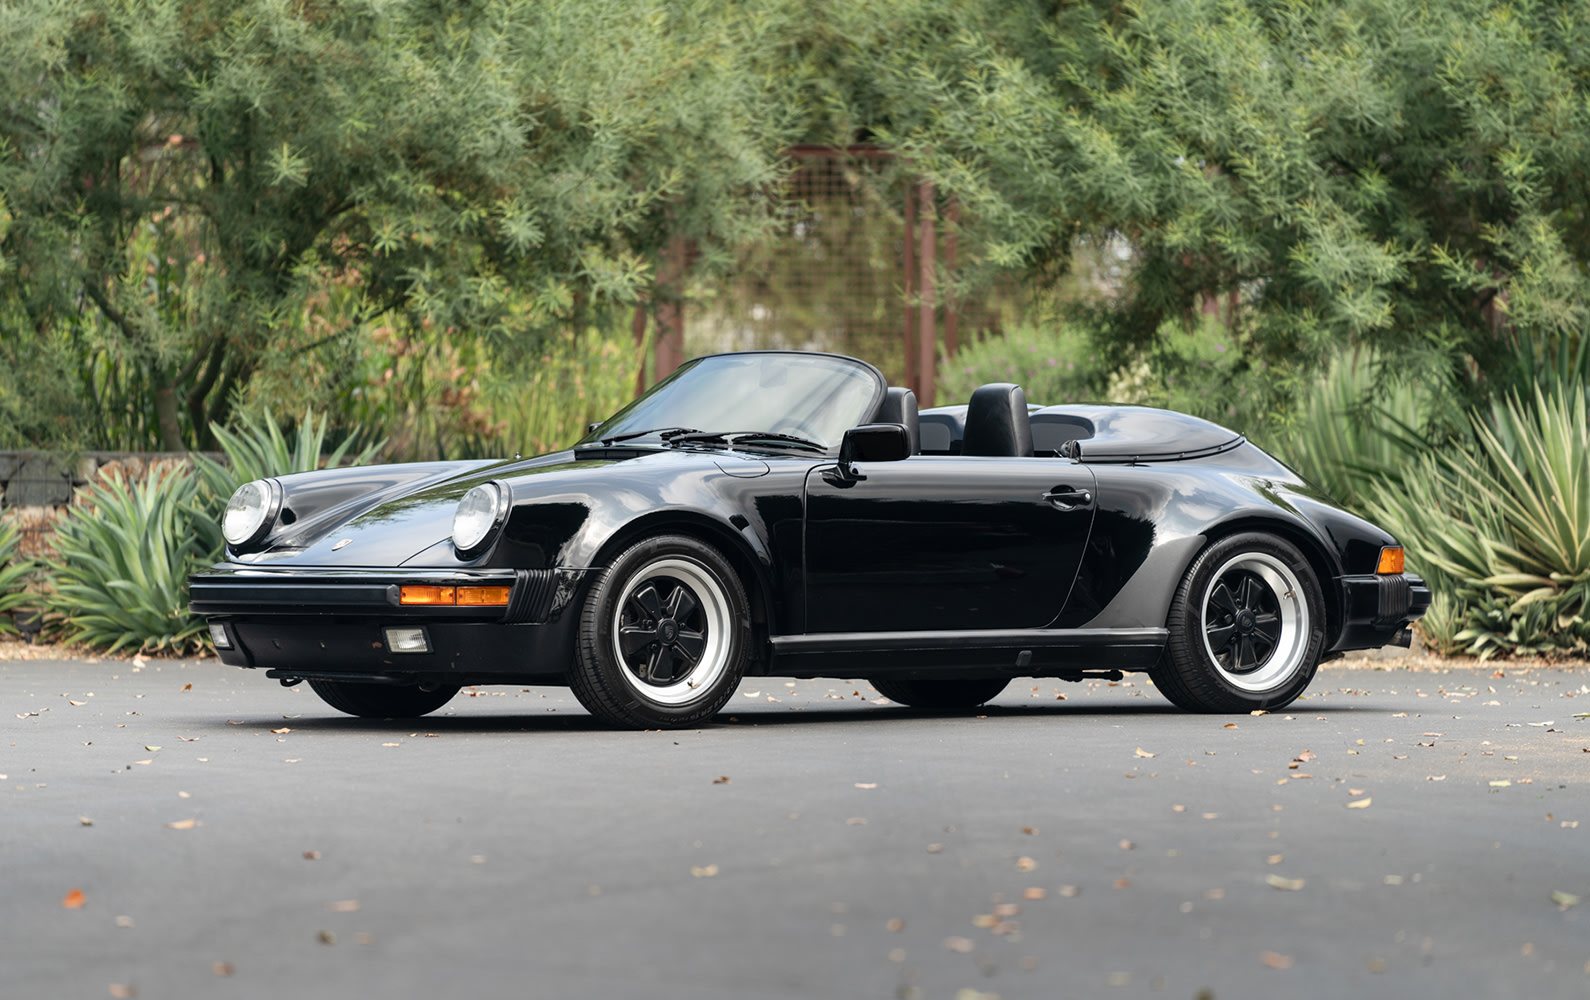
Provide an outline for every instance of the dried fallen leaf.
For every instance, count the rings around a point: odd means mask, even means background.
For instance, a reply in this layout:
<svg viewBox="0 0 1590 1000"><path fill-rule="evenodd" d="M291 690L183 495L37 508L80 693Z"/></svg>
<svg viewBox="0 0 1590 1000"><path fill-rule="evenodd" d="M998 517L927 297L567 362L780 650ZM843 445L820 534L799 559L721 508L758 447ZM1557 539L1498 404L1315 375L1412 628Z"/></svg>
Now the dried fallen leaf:
<svg viewBox="0 0 1590 1000"><path fill-rule="evenodd" d="M80 888L72 888L63 898L61 904L63 908L72 909L80 909L85 905L86 899L85 895Z"/></svg>
<svg viewBox="0 0 1590 1000"><path fill-rule="evenodd" d="M319 930L316 936L319 942L326 945L335 945L337 942L336 934L328 930Z"/></svg>
<svg viewBox="0 0 1590 1000"><path fill-rule="evenodd" d="M1279 890L1294 891L1301 890L1305 885L1305 879L1291 879L1272 873L1265 876L1265 880L1268 885Z"/></svg>
<svg viewBox="0 0 1590 1000"><path fill-rule="evenodd" d="M708 864L710 865L699 867L691 867L691 873L693 877L702 878L708 878L715 877L719 872L719 867L715 864Z"/></svg>
<svg viewBox="0 0 1590 1000"><path fill-rule="evenodd" d="M934 854L943 852L943 845L939 843L928 844L926 848L927 853Z"/></svg>
<svg viewBox="0 0 1590 1000"><path fill-rule="evenodd" d="M853 786L859 789L874 789L878 787L876 782L866 783L856 782Z"/></svg>
<svg viewBox="0 0 1590 1000"><path fill-rule="evenodd" d="M846 825L866 825L867 821L864 817L852 817L846 819Z"/></svg>
<svg viewBox="0 0 1590 1000"><path fill-rule="evenodd" d="M69 699L69 704L73 706L81 706L87 703L86 702L73 700Z"/></svg>
<svg viewBox="0 0 1590 1000"><path fill-rule="evenodd" d="M1294 963L1294 958L1271 951L1265 951L1261 957L1262 964L1269 968L1280 970L1290 969Z"/></svg>
<svg viewBox="0 0 1590 1000"><path fill-rule="evenodd" d="M1357 788L1348 788L1347 790L1350 796L1359 796L1364 794L1366 790Z"/></svg>
<svg viewBox="0 0 1590 1000"><path fill-rule="evenodd" d="M360 904L358 900L354 899L348 900L332 901L325 904L325 909L330 912L354 912L359 910Z"/></svg>
<svg viewBox="0 0 1590 1000"><path fill-rule="evenodd" d="M1272 865L1279 864L1284 860L1284 856L1281 854L1276 854L1266 857L1266 863Z"/></svg>
<svg viewBox="0 0 1590 1000"><path fill-rule="evenodd" d="M212 964L212 973L217 976L222 977L229 977L235 974L235 968L230 962L222 961L217 961Z"/></svg>
<svg viewBox="0 0 1590 1000"><path fill-rule="evenodd" d="M1016 867L1019 871L1028 872L1035 870L1038 866L1038 863L1035 859L1025 856L1017 858Z"/></svg>
<svg viewBox="0 0 1590 1000"><path fill-rule="evenodd" d="M1559 890L1551 893L1551 897L1552 902L1558 905L1561 910L1565 911L1576 905L1580 902L1580 897L1574 894L1564 892Z"/></svg>
<svg viewBox="0 0 1590 1000"><path fill-rule="evenodd" d="M964 954L972 952L975 947L975 943L970 939L963 937L947 937L943 943L943 948Z"/></svg>
<svg viewBox="0 0 1590 1000"><path fill-rule="evenodd" d="M313 850L307 850L302 852L302 857L306 860L319 860L321 856L320 852Z"/></svg>
<svg viewBox="0 0 1590 1000"><path fill-rule="evenodd" d="M1047 896L1047 890L1041 887L1029 887L1023 891L1023 898L1029 900L1044 900Z"/></svg>
<svg viewBox="0 0 1590 1000"><path fill-rule="evenodd" d="M1131 886L1131 879L1127 877L1122 877L1114 880L1113 887L1117 889L1123 889Z"/></svg>
<svg viewBox="0 0 1590 1000"><path fill-rule="evenodd" d="M156 752L162 749L162 747L157 745L146 745L144 750L151 752Z"/></svg>
<svg viewBox="0 0 1590 1000"><path fill-rule="evenodd" d="M724 775L713 779L713 784L725 784L730 783L731 780L729 776Z"/></svg>
<svg viewBox="0 0 1590 1000"><path fill-rule="evenodd" d="M887 930L891 932L900 932L905 926L905 921L901 918L896 917L889 920L885 925Z"/></svg>
<svg viewBox="0 0 1590 1000"><path fill-rule="evenodd" d="M1139 746L1134 752L1134 756L1138 758L1152 758L1157 757L1155 753L1148 752Z"/></svg>
<svg viewBox="0 0 1590 1000"><path fill-rule="evenodd" d="M1029 826L1022 827L1022 833L1029 836L1036 835L1040 832L1037 827Z"/></svg>
<svg viewBox="0 0 1590 1000"><path fill-rule="evenodd" d="M1171 808L1174 812L1181 813L1186 811L1186 806L1181 804L1173 804Z"/></svg>
<svg viewBox="0 0 1590 1000"><path fill-rule="evenodd" d="M135 985L129 984L113 983L109 985L109 995L117 1000L130 1000L138 995Z"/></svg>
<svg viewBox="0 0 1590 1000"><path fill-rule="evenodd" d="M1317 759L1317 755L1306 749L1292 760L1302 763L1310 762Z"/></svg>
<svg viewBox="0 0 1590 1000"><path fill-rule="evenodd" d="M1063 885L1058 888L1058 894L1064 898L1073 898L1080 894L1080 887L1073 885Z"/></svg>
<svg viewBox="0 0 1590 1000"><path fill-rule="evenodd" d="M1119 848L1124 851L1129 851L1134 849L1136 845L1131 841L1127 839L1121 839L1118 844Z"/></svg>
<svg viewBox="0 0 1590 1000"><path fill-rule="evenodd" d="M177 830L186 830L194 828L197 822L195 818L191 818L182 820L166 823L166 827Z"/></svg>
<svg viewBox="0 0 1590 1000"><path fill-rule="evenodd" d="M1266 710L1254 710L1250 712L1250 716L1257 717L1266 715L1271 714Z"/></svg>
<svg viewBox="0 0 1590 1000"><path fill-rule="evenodd" d="M394 742L387 742L380 745L383 747L398 747L402 744Z"/></svg>
<svg viewBox="0 0 1590 1000"><path fill-rule="evenodd" d="M1494 780L1489 782L1489 786L1495 788L1502 788L1509 787L1513 783L1509 780L1504 779L1502 780Z"/></svg>
<svg viewBox="0 0 1590 1000"><path fill-rule="evenodd" d="M79 816L79 824L86 827L93 826L93 821L91 818L84 816Z"/></svg>
<svg viewBox="0 0 1590 1000"><path fill-rule="evenodd" d="M1227 723L1221 728L1226 729L1236 729L1238 728L1237 724L1233 723Z"/></svg>
<svg viewBox="0 0 1590 1000"><path fill-rule="evenodd" d="M977 914L972 919L972 925L981 929L986 929L994 927L998 921L994 914Z"/></svg>
<svg viewBox="0 0 1590 1000"><path fill-rule="evenodd" d="M1352 800L1345 804L1347 808L1358 809L1368 808L1372 802L1372 797L1364 797L1364 798Z"/></svg>

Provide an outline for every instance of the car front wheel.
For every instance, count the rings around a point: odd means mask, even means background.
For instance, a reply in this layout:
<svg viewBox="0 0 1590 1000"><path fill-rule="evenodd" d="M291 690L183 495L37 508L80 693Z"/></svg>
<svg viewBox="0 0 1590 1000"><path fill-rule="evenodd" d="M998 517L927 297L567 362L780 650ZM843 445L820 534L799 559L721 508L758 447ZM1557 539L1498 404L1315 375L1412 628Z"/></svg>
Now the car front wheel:
<svg viewBox="0 0 1590 1000"><path fill-rule="evenodd" d="M1166 650L1152 676L1163 693L1179 707L1198 712L1232 713L1283 707L1297 698L1312 680L1321 658L1325 628L1324 602L1317 576L1297 548L1283 539L1263 533L1244 533L1219 539L1198 556L1189 568L1172 601L1167 622L1169 637Z"/></svg>
<svg viewBox="0 0 1590 1000"><path fill-rule="evenodd" d="M458 685L449 685L428 691L416 686L401 686L314 679L309 679L309 685L329 706L348 714L365 718L413 718L425 715L442 707L460 690Z"/></svg>
<svg viewBox="0 0 1590 1000"><path fill-rule="evenodd" d="M578 650L570 684L578 700L592 714L609 723L630 728L671 728L695 725L714 716L728 700L743 676L749 652L750 616L745 590L729 562L714 548L689 536L669 535L645 540L624 551L598 579L582 608Z"/></svg>

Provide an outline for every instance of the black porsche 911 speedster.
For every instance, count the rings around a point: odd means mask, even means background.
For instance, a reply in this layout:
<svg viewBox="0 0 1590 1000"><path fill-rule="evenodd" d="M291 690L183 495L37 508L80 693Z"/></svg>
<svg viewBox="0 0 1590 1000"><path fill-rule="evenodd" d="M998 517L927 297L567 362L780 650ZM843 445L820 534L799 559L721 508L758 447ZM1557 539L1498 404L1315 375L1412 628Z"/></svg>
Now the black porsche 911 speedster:
<svg viewBox="0 0 1590 1000"><path fill-rule="evenodd" d="M243 484L223 515L228 561L191 577L191 609L206 617L221 660L293 684L305 679L330 706L358 716L407 717L437 710L465 685L499 683L568 685L592 715L620 727L694 726L721 710L744 675L866 678L889 699L917 708L970 708L995 696L1017 675L1072 680L1144 670L1176 705L1208 713L1284 707L1305 690L1323 657L1407 641L1431 594L1390 535L1342 508L1240 435L1192 416L1137 406L1030 406L1016 384L982 385L966 404L918 412L915 397L858 359L805 352L748 352L695 358L566 450L525 460L437 462L323 470Z"/></svg>

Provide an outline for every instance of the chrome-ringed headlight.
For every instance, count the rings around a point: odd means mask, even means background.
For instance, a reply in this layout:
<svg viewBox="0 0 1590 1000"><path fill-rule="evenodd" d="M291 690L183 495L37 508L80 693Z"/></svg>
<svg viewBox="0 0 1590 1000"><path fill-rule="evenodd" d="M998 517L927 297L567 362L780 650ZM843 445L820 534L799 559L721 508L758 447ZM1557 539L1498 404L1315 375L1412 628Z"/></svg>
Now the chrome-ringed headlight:
<svg viewBox="0 0 1590 1000"><path fill-rule="evenodd" d="M492 541L505 518L508 505L508 490L501 483L489 482L477 486L468 491L460 501L454 513L452 540L459 557L469 558L479 554Z"/></svg>
<svg viewBox="0 0 1590 1000"><path fill-rule="evenodd" d="M259 544L269 533L274 526L282 504L282 488L274 479L246 482L234 492L222 516L222 532L230 548L235 551L244 551Z"/></svg>

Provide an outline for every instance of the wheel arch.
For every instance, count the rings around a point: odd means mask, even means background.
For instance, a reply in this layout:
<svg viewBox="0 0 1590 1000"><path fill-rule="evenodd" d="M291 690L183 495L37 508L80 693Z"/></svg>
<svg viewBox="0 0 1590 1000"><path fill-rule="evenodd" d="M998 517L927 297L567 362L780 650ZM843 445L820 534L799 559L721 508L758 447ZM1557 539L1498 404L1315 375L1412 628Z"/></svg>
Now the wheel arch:
<svg viewBox="0 0 1590 1000"><path fill-rule="evenodd" d="M1340 575L1339 568L1320 539L1303 526L1285 518L1260 516L1246 516L1219 523L1205 532L1205 542L1193 556L1193 560L1224 538L1247 532L1270 534L1291 543L1304 556L1319 583L1326 612L1325 649L1329 649L1340 634L1343 621L1342 595L1336 581Z"/></svg>
<svg viewBox="0 0 1590 1000"><path fill-rule="evenodd" d="M776 622L773 594L765 552L759 552L743 532L705 512L683 509L655 511L626 523L603 542L596 554L595 566L606 567L623 551L640 540L661 534L684 535L710 545L727 559L744 587L751 618L753 640L751 654L753 663L765 663L768 656L768 637Z"/></svg>

